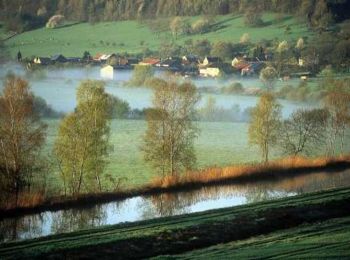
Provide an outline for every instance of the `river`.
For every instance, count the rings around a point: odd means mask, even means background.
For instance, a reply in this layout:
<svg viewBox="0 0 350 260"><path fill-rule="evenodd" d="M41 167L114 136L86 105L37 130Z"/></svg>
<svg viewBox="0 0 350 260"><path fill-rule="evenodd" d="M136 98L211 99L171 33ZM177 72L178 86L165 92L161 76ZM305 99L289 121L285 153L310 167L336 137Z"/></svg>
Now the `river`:
<svg viewBox="0 0 350 260"><path fill-rule="evenodd" d="M89 207L55 211L49 211L15 218L3 219L0 223L0 241L2 242L27 239L97 227L125 222L131 222L167 216L171 216L220 208L240 205L274 199L328 189L350 186L350 170L339 172L321 172L296 176L291 178L243 185L226 185L206 187L190 191L166 193L150 196L140 196L118 201L89 206Z"/></svg>

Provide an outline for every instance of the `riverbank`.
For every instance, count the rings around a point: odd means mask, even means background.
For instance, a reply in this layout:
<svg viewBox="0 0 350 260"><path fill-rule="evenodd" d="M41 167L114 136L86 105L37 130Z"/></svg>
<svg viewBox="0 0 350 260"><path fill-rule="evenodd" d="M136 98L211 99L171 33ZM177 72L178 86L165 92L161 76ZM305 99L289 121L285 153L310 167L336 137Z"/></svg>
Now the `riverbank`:
<svg viewBox="0 0 350 260"><path fill-rule="evenodd" d="M154 257L160 255L178 254L224 243L229 243L275 232L290 232L290 228L295 228L306 223L313 224L337 218L344 218L339 222L348 230L350 223L348 219L350 215L350 188L343 188L259 203L236 207L172 217L156 219L128 224L128 223L117 225L36 239L19 242L13 242L0 245L0 259L19 259L23 258L38 259L46 258L65 259L93 258L116 259ZM343 237L335 237L332 242L338 240L343 241ZM319 254L323 255L323 248L319 248ZM321 229L318 235L322 235Z"/></svg>
<svg viewBox="0 0 350 260"><path fill-rule="evenodd" d="M4 218L15 217L47 211L55 211L65 209L91 207L92 205L130 198L140 196L154 195L171 192L195 190L207 186L254 183L268 181L276 181L293 177L305 175L320 171L335 172L344 170L350 168L350 158L346 157L332 158L307 159L299 157L294 157L273 161L268 164L247 164L228 167L207 169L202 171L194 172L189 172L179 177L169 177L161 179L156 179L150 184L145 185L139 188L121 190L117 192L113 192L90 194L83 194L73 197L57 196L46 199L38 194L33 194L26 199L20 199L20 205L16 207L9 207L0 209L0 219Z"/></svg>

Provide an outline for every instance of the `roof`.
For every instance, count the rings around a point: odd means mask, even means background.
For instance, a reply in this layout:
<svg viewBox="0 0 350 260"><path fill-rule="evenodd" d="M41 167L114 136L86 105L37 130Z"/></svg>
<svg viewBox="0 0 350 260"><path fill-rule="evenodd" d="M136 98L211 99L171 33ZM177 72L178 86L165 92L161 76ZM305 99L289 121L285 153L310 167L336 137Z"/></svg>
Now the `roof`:
<svg viewBox="0 0 350 260"><path fill-rule="evenodd" d="M220 62L220 58L218 57L206 57L206 59L207 59L209 63L215 63Z"/></svg>
<svg viewBox="0 0 350 260"><path fill-rule="evenodd" d="M198 57L197 57L194 55L184 55L182 59L192 63L194 62L198 62Z"/></svg>
<svg viewBox="0 0 350 260"><path fill-rule="evenodd" d="M51 59L47 57L38 57L35 59L40 59L40 62L43 63L50 63L51 61Z"/></svg>
<svg viewBox="0 0 350 260"><path fill-rule="evenodd" d="M146 58L144 59L139 63L142 64L155 65L160 62L160 60L155 58Z"/></svg>
<svg viewBox="0 0 350 260"><path fill-rule="evenodd" d="M66 58L61 54L55 54L57 55L53 55L51 58L52 61L56 61L61 59L62 60L66 60Z"/></svg>

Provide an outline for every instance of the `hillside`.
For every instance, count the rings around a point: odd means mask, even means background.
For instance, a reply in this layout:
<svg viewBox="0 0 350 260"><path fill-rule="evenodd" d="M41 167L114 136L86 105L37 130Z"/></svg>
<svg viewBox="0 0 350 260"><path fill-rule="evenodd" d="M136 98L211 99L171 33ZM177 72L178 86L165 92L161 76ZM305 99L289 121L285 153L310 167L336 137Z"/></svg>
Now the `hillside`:
<svg viewBox="0 0 350 260"><path fill-rule="evenodd" d="M36 56L46 56L61 53L67 56L82 56L83 52L87 50L92 54L117 52L142 53L147 47L151 50L158 50L162 43L167 43L171 42L182 45L188 40L192 39L192 41L207 39L213 43L219 41L227 41L237 43L244 33L248 33L252 42L258 42L264 39L272 40L276 38L282 40L298 39L300 37L310 37L314 34L307 30L306 23L301 23L291 16L285 16L281 19L277 19L277 14L264 14L263 19L265 26L261 27L248 27L244 25L244 17L240 15L227 15L217 16L210 32L201 34L189 35L181 35L176 39L172 35L169 29L169 19L162 18L157 21L160 24L156 30L150 21L139 22L135 21L103 22L92 25L88 23L71 23L60 28L54 29L41 28L23 33L5 42L13 58L19 49L25 57ZM291 29L290 33L286 34L285 29L288 25ZM192 17L188 20L194 20L199 19L199 17Z"/></svg>

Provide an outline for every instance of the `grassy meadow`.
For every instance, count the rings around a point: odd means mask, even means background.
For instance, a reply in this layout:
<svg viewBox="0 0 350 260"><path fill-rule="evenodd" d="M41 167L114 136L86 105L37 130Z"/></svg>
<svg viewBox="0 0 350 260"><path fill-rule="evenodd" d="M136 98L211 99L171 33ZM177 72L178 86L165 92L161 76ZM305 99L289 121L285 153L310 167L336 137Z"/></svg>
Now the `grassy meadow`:
<svg viewBox="0 0 350 260"><path fill-rule="evenodd" d="M92 25L88 23L68 23L64 26L60 28L54 29L41 28L36 30L25 32L5 42L5 43L13 57L20 49L25 58L33 55L46 56L61 53L67 56L81 56L86 49L92 54L100 52L119 52L139 53L146 48L153 50L157 50L162 42L168 42L170 39L178 44L182 44L187 40L191 39L194 41L203 39L207 39L212 42L221 41L239 42L240 37L245 33L248 33L252 42L256 42L264 39L271 39L288 40L303 37L311 36L305 24L299 22L291 16L283 16L278 18L278 14L267 13L263 17L265 27L248 27L244 25L244 17L240 15L232 15L216 16L216 20L211 31L207 33L184 36L180 36L176 39L172 36L168 25L171 18L163 18L157 19L158 25L156 29L152 29L154 21L129 21L107 22L96 23ZM289 34L284 33L286 26L290 26L291 30ZM5 38L4 31L0 29L0 38ZM194 21L200 17L187 18L190 22Z"/></svg>
<svg viewBox="0 0 350 260"><path fill-rule="evenodd" d="M201 122L197 124L200 129L200 134L195 143L195 148L198 161L197 162L198 168L202 168L214 166L228 166L233 164L251 161L257 161L260 159L258 151L256 148L249 146L247 138L248 125L244 123L233 123L223 122L217 123L205 122ZM113 120L111 126L111 136L110 141L113 146L109 159L110 163L105 172L117 177L126 178L126 185L129 187L141 186L150 181L157 174L149 165L144 162L142 153L140 149L142 138L147 126L145 121L139 120ZM48 120L45 122L49 125L46 152L50 153L55 137L56 139L59 120ZM56 184L60 182L57 172L51 175L52 184Z"/></svg>

